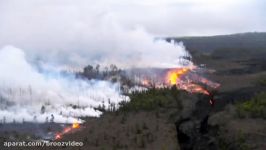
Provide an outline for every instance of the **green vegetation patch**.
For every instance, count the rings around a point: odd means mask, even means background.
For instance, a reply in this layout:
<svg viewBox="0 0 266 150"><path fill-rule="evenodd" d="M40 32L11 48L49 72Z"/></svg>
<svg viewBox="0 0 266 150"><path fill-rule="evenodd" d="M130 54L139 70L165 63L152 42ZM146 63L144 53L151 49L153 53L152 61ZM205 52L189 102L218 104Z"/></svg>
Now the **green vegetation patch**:
<svg viewBox="0 0 266 150"><path fill-rule="evenodd" d="M155 88L149 89L146 91L141 91L134 92L128 95L130 97L130 101L128 102L121 102L120 105L120 111L133 111L144 110L148 111L155 110L161 108L168 108L170 107L181 108L181 104L179 99L178 98L179 92L175 86L171 87L173 88L167 88L157 89Z"/></svg>
<svg viewBox="0 0 266 150"><path fill-rule="evenodd" d="M251 150L250 146L248 145L246 140L247 138L245 134L241 131L238 132L236 136L232 137L228 137L224 135L225 134L220 132L222 131L220 131L217 139L218 143L218 148L221 150L235 149L240 150Z"/></svg>
<svg viewBox="0 0 266 150"><path fill-rule="evenodd" d="M260 77L257 81L257 84L260 86L266 86L266 76L262 76L264 77Z"/></svg>
<svg viewBox="0 0 266 150"><path fill-rule="evenodd" d="M244 117L261 118L265 118L266 120L266 92L264 92L257 95L250 100L243 103L240 103L236 105L237 111L238 116L242 118Z"/></svg>

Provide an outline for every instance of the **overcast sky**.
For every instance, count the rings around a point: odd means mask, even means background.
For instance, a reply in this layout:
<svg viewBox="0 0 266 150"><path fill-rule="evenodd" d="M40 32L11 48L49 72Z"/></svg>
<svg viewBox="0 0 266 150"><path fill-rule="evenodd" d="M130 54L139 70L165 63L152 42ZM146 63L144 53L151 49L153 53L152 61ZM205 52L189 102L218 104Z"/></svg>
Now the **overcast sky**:
<svg viewBox="0 0 266 150"><path fill-rule="evenodd" d="M126 28L142 27L150 33L159 36L175 36L198 35L209 35L224 34L241 32L266 31L266 2L262 0L136 0L132 1L128 0L46 0L0 0L0 20L1 18L0 32L12 32L10 34L18 30L28 30L28 26L31 28L40 28L39 26L46 28L52 24L61 24L67 31L68 27L62 24L69 24L69 22L78 20L80 24L84 24L92 22L86 17L87 13L94 12L96 11L99 16L109 15Z"/></svg>
<svg viewBox="0 0 266 150"><path fill-rule="evenodd" d="M137 24L144 26L148 31L157 35L172 36L202 35L227 34L241 32L266 31L266 2L261 0L159 0L155 1L149 0L144 0L144 1L131 4L117 4L117 8L115 12L123 24L124 23L131 27Z"/></svg>
<svg viewBox="0 0 266 150"><path fill-rule="evenodd" d="M27 58L60 64L70 64L85 65L92 62L97 63L116 63L136 65L138 62L142 67L143 64L157 66L162 62L167 66L170 64L179 64L175 62L179 57L187 55L182 45L178 47L174 47L166 43L154 43L154 37L167 36L213 35L222 34L228 34L242 32L266 31L266 22L265 1L259 0L151 0L0 0L0 48L9 45L22 49L26 54Z"/></svg>

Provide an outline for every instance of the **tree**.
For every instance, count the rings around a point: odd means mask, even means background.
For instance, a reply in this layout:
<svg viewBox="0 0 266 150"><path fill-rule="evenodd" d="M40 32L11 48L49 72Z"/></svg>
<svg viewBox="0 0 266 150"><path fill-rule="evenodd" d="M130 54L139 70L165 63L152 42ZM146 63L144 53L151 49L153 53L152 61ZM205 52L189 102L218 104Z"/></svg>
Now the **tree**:
<svg viewBox="0 0 266 150"><path fill-rule="evenodd" d="M52 113L51 116L50 122L54 122L54 115Z"/></svg>
<svg viewBox="0 0 266 150"><path fill-rule="evenodd" d="M89 65L85 67L83 72L86 78L87 77L89 79L93 78L94 76L93 66Z"/></svg>
<svg viewBox="0 0 266 150"><path fill-rule="evenodd" d="M84 72L85 74L93 71L93 66L89 65L84 68Z"/></svg>
<svg viewBox="0 0 266 150"><path fill-rule="evenodd" d="M100 65L98 63L95 68L97 74L99 75L100 69Z"/></svg>
<svg viewBox="0 0 266 150"><path fill-rule="evenodd" d="M110 66L110 71L112 75L115 75L117 73L118 69L116 65L112 64Z"/></svg>
<svg viewBox="0 0 266 150"><path fill-rule="evenodd" d="M45 108L44 104L41 108L41 114L44 114L45 112Z"/></svg>
<svg viewBox="0 0 266 150"><path fill-rule="evenodd" d="M37 117L38 116L34 115L33 120L35 122L37 122Z"/></svg>

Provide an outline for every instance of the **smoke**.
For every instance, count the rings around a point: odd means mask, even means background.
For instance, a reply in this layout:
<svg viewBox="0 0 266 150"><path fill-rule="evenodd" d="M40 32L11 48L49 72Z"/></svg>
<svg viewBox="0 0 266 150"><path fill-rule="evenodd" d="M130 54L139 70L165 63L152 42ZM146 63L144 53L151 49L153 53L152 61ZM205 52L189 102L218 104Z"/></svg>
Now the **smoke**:
<svg viewBox="0 0 266 150"><path fill-rule="evenodd" d="M193 64L184 58L190 56L181 43L171 43L161 40L155 40L155 36L149 33L140 24L130 28L124 26L118 19L112 8L105 5L100 1L91 1L87 2L80 0L74 3L71 1L55 0L30 0L26 2L9 0L11 1L1 1L0 10L0 47L3 47L0 51L0 99L1 103L0 108L0 120L7 122L18 121L16 122L28 121L43 122L48 120L52 120L56 122L71 122L76 118L82 116L98 116L102 113L92 108L104 104L107 108L112 103L117 104L123 100L128 100L128 98L122 95L119 90L119 84L113 84L106 81L91 80L87 81L77 79L71 74L62 74L57 69L62 67L71 68L81 68L89 64L95 65L96 64L105 65L115 64L119 67L125 68L138 67L170 68Z"/></svg>
<svg viewBox="0 0 266 150"><path fill-rule="evenodd" d="M102 113L93 109L93 108L103 104L107 107L112 103L117 105L121 100L127 100L129 99L119 93L119 84L112 84L106 81L100 81L92 80L88 81L77 79L72 74L64 74L48 70L40 72L26 61L24 52L17 48L10 46L0 49L0 61L1 59L0 68L0 99L1 103L0 108L0 120L3 122L23 122L21 121L40 122L51 121L54 116L54 121L63 123L68 122L72 122L75 118L83 116L98 116Z"/></svg>
<svg viewBox="0 0 266 150"><path fill-rule="evenodd" d="M2 2L0 17L1 22L0 27L0 48L8 44L23 49L28 60L33 63L40 62L49 63L53 65L62 66L81 67L90 64L102 64L104 65L115 64L121 67L176 67L181 66L179 62L182 56L189 56L182 44L173 44L160 40L154 40L155 37L147 32L145 28L140 24L136 24L132 27L125 26L121 21L115 11L116 5L103 1L87 1L79 0L74 2L58 0L54 1L30 0L25 3L21 1L11 1Z"/></svg>

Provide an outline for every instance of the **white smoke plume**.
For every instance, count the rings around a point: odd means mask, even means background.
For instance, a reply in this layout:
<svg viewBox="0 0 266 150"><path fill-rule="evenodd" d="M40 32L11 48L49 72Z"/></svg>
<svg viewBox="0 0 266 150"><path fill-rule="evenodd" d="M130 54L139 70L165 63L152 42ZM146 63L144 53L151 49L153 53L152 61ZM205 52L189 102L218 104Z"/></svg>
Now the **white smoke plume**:
<svg viewBox="0 0 266 150"><path fill-rule="evenodd" d="M112 84L106 81L100 81L92 80L88 81L77 79L73 76L50 71L42 72L37 71L37 69L31 66L25 59L25 55L23 51L17 48L10 46L0 49L0 61L1 59L0 68L0 99L1 103L0 108L0 120L3 122L14 122L12 121L20 122L24 121L33 122L40 122L51 121L53 114L55 122L68 123L73 122L74 118L85 116L98 116L102 113L93 109L93 108L103 104L107 107L112 103L116 104L123 100L128 100L128 98L120 95L119 90L119 84ZM77 105L75 110L73 105Z"/></svg>
<svg viewBox="0 0 266 150"><path fill-rule="evenodd" d="M26 121L32 121L43 122L52 119L52 113L56 122L71 122L75 118L82 116L98 116L102 113L92 108L104 103L108 108L109 102L117 104L123 100L128 100L128 98L121 95L119 88L119 84L112 84L106 81L95 81L97 80L84 81L80 79L76 79L73 75L59 73L56 68L64 67L71 68L81 68L89 64L96 65L94 64L106 65L115 64L119 67L125 68L136 67L151 67L162 68L179 67L185 65L192 65L191 61L182 59L185 57L190 56L182 44L178 44L168 43L162 40L155 40L155 36L146 32L144 28L140 25L130 28L123 26L113 11L115 7L109 7L100 1L89 1L79 0L75 1L55 0L51 0L5 1L0 1L0 47L2 47L0 51L0 120L7 122L12 122L14 118L17 122ZM73 105L79 106L79 109L73 109ZM41 110L42 106L45 106L45 111ZM42 71L38 68L46 68Z"/></svg>
<svg viewBox="0 0 266 150"><path fill-rule="evenodd" d="M125 26L123 22L119 18L116 13L116 5L107 1L91 1L79 0L75 1L55 0L39 0L15 1L12 0L8 1L2 1L0 9L0 18L1 22L0 27L0 48L8 44L22 49L25 51L27 59L33 62L37 60L54 65L79 67L89 64L105 64L103 65L115 64L121 67L175 67L180 66L180 57L189 55L182 44L178 44L174 45L160 40L155 41L153 35L148 33L140 24L136 24L132 27Z"/></svg>

